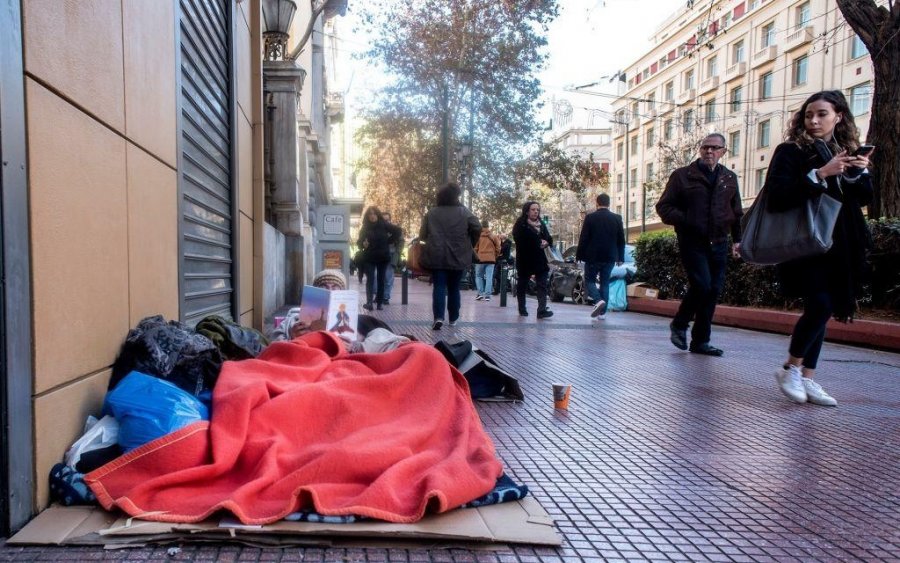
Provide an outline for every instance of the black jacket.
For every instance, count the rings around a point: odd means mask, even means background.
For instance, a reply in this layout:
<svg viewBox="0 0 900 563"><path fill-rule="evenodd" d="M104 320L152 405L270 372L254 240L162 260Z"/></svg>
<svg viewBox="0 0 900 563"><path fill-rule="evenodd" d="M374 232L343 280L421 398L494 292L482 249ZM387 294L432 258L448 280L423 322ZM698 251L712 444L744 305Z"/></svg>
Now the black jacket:
<svg viewBox="0 0 900 563"><path fill-rule="evenodd" d="M730 230L733 242L740 242L741 237L740 220L743 212L736 174L721 165L717 165L718 173L714 186L710 184L706 174L700 167L699 160L687 166L677 169L671 174L665 189L656 206L656 210L663 222L673 226L680 237L687 236L696 239L704 239L717 244L726 241Z"/></svg>
<svg viewBox="0 0 900 563"><path fill-rule="evenodd" d="M465 207L461 205L437 206L430 209L422 220L419 239L425 243L421 260L424 267L433 270L465 270L472 264L473 248L481 233L481 225L478 219Z"/></svg>
<svg viewBox="0 0 900 563"><path fill-rule="evenodd" d="M624 255L625 239L622 216L611 212L608 208L601 208L587 215L584 220L579 239L576 256L577 260L591 263L610 262L624 262Z"/></svg>
<svg viewBox="0 0 900 563"><path fill-rule="evenodd" d="M390 244L402 247L402 232L399 227L380 219L374 223L364 219L359 232L358 245L363 253L363 261L373 263L385 263L390 261ZM367 246L363 243L367 241Z"/></svg>
<svg viewBox="0 0 900 563"><path fill-rule="evenodd" d="M519 276L528 276L536 274L542 274L550 270L545 251L541 246L541 240L546 240L549 246L553 244L553 239L542 221L539 234L527 224L527 219L521 215L513 227L512 233L516 248L516 268Z"/></svg>
<svg viewBox="0 0 900 563"><path fill-rule="evenodd" d="M873 193L871 179L866 173L853 182L833 176L826 179L825 193L843 202L835 225L832 248L826 254L796 260L779 265L778 272L781 289L785 296L794 298L806 296L826 290L831 296L834 315L841 319L852 317L867 273L866 251L870 244L870 235L861 208L871 201ZM809 198L822 193L823 187L808 177L809 172L827 164L811 147L802 147L794 143L782 143L775 150L767 173L765 188L768 192L768 210L777 212L801 205Z"/></svg>

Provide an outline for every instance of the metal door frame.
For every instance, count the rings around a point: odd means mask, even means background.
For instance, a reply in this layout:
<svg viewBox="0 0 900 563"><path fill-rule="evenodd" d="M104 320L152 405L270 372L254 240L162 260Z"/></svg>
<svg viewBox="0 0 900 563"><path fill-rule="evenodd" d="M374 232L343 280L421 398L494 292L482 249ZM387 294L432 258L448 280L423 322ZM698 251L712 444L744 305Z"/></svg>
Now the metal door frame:
<svg viewBox="0 0 900 563"><path fill-rule="evenodd" d="M31 518L33 511L34 479L32 327L31 294L31 279L25 103L24 88L22 20L19 0L0 0L0 62L0 195L0 247L2 251L0 262L0 349L0 467L0 536L5 536L23 526Z"/></svg>

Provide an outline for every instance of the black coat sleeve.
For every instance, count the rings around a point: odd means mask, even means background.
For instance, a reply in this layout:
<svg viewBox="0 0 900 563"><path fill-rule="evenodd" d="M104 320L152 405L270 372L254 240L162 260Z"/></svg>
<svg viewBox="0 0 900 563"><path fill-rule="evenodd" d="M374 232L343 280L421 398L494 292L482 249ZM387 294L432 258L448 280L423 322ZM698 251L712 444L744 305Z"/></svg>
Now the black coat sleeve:
<svg viewBox="0 0 900 563"><path fill-rule="evenodd" d="M582 225L577 248L576 253L576 261L586 261L586 250L591 238L589 219L590 215L587 215L584 220Z"/></svg>
<svg viewBox="0 0 900 563"><path fill-rule="evenodd" d="M743 206L739 188L738 188L732 198L731 204L735 219L731 225L731 234L733 243L739 243L742 237L741 218L743 215Z"/></svg>
<svg viewBox="0 0 900 563"><path fill-rule="evenodd" d="M818 167L816 157L805 153L796 143L783 143L776 148L769 166L763 189L767 190L768 194L767 207L770 211L779 212L798 207L810 198L825 191L823 186L807 177L810 171Z"/></svg>
<svg viewBox="0 0 900 563"><path fill-rule="evenodd" d="M621 216L616 215L617 231L617 242L618 262L625 262L624 256L625 244L626 244L624 228L623 223Z"/></svg>
<svg viewBox="0 0 900 563"><path fill-rule="evenodd" d="M677 171L671 174L663 193L656 205L656 210L664 224L678 226L684 223L686 219L686 215L679 202L682 189L678 179Z"/></svg>

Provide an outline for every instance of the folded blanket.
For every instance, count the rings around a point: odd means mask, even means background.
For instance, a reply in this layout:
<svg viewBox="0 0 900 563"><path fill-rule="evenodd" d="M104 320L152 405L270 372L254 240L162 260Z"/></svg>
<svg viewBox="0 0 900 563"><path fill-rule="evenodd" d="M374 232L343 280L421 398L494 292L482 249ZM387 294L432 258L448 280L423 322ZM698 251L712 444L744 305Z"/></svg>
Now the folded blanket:
<svg viewBox="0 0 900 563"><path fill-rule="evenodd" d="M295 511L312 510L324 515L357 515L397 522L415 522L427 512L444 512L491 492L503 469L471 403L465 379L432 347L414 342L383 354L347 354L336 336L319 331L289 342L272 343L257 359L225 363L214 391L211 421L193 424L143 446L87 475L85 480L105 508L118 507L133 516L166 522L196 522L223 508L230 511L245 524L269 524Z"/></svg>

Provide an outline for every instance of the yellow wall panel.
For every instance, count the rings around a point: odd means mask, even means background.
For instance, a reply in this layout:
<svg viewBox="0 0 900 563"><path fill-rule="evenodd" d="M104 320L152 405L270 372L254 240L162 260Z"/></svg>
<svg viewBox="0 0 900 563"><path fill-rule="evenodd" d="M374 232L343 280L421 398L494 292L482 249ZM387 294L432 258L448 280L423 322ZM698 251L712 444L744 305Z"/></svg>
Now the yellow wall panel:
<svg viewBox="0 0 900 563"><path fill-rule="evenodd" d="M172 166L176 166L176 74L174 33L175 19L173 2L166 1L124 0L123 4L126 128L126 133L130 139Z"/></svg>
<svg viewBox="0 0 900 563"><path fill-rule="evenodd" d="M81 111L33 81L26 82L29 136L32 259L34 312L35 386L38 393L110 365L129 328L128 306L125 141Z"/></svg>
<svg viewBox="0 0 900 563"><path fill-rule="evenodd" d="M81 436L85 421L88 415L99 416L112 370L104 370L96 374L72 384L62 387L35 399L35 500L36 508L41 509L47 506L49 497L47 481L52 465L63 461L64 454L71 444Z"/></svg>
<svg viewBox="0 0 900 563"><path fill-rule="evenodd" d="M145 316L161 314L167 319L178 319L179 308L178 281L178 209L176 172L130 143L127 149L128 210L128 244L130 319L129 326L133 327Z"/></svg>
<svg viewBox="0 0 900 563"><path fill-rule="evenodd" d="M253 216L253 132L250 125L243 116L239 115L237 120L238 128L238 177L237 175L239 206L240 211L251 217Z"/></svg>
<svg viewBox="0 0 900 563"><path fill-rule="evenodd" d="M251 65L250 58L251 54L250 33L249 28L243 17L237 17L236 22L235 44L236 54L236 88L237 102L241 113L248 119L252 114L251 107L252 99L251 90L254 85L251 79Z"/></svg>
<svg viewBox="0 0 900 563"><path fill-rule="evenodd" d="M28 0L23 3L23 30L25 42L25 70L117 130L124 132L125 118L123 64L121 0Z"/></svg>

